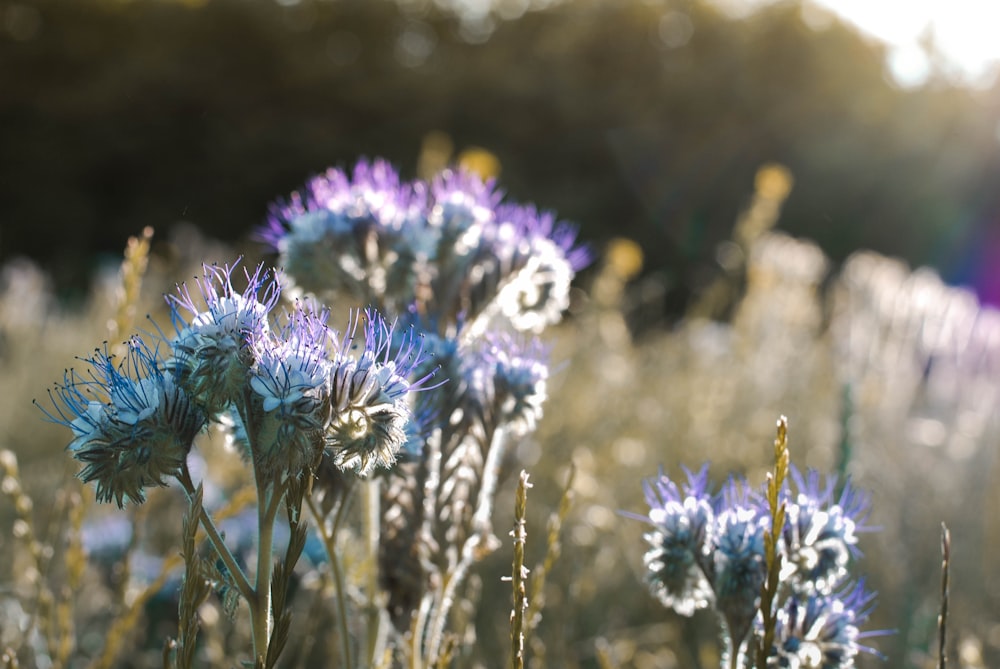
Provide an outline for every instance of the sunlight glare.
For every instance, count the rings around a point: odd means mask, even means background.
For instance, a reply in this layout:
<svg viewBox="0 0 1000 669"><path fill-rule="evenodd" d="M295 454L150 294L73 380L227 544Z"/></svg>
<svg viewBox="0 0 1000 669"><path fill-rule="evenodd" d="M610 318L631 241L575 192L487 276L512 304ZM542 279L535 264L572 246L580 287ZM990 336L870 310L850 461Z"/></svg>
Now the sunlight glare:
<svg viewBox="0 0 1000 669"><path fill-rule="evenodd" d="M929 38L942 57L944 72L967 84L990 85L1000 64L1000 42L996 38L996 26L1000 24L1000 3L976 0L885 0L812 0L818 4L826 7L863 31L885 41L891 49L889 63L894 75L902 85L920 84L930 72L931 65L921 44Z"/></svg>
<svg viewBox="0 0 1000 669"><path fill-rule="evenodd" d="M958 83L987 88L992 84L1000 67L1000 41L996 37L996 29L1000 22L1000 0L803 0L803 19L811 26L819 27L825 24L819 12L827 10L869 35L886 43L888 47L887 62L894 79L901 86L916 86L924 83L935 68ZM709 0L717 7L734 18L740 18L779 0ZM932 43L937 54L928 54L925 44Z"/></svg>

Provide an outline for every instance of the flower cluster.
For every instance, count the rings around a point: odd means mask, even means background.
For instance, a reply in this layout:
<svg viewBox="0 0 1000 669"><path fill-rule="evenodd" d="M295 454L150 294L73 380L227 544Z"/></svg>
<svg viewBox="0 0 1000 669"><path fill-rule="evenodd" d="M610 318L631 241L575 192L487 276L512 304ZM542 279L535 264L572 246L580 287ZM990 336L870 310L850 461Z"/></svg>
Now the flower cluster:
<svg viewBox="0 0 1000 669"><path fill-rule="evenodd" d="M271 599L273 580L271 553L279 507L287 502L290 528L299 537L298 517L306 500L321 526L337 524L325 515L342 504L356 479L380 471L388 474L367 487L369 510L381 510L381 526L364 522L386 598L369 591L370 602L384 602L397 629L420 642L405 644L417 665L442 663L444 624L470 566L498 544L490 523L494 495L510 438L533 432L542 412L549 377L548 350L536 337L569 306L570 281L591 255L576 242L574 228L533 207L507 202L493 184L461 170L447 170L430 182L405 182L387 162L360 161L350 174L336 168L310 181L304 190L273 206L267 224L257 235L278 253L279 275L262 266L237 272L235 266L207 266L192 289L183 284L169 297L172 331L157 328L152 349L135 338L122 366L106 350L87 360L90 376L68 371L46 414L74 431L70 451L85 464L80 477L97 483L98 499L141 503L146 488L178 478L218 555L223 590L243 596L250 609L255 657L267 657L275 615ZM188 459L195 436L212 422L223 426L251 464L257 493L257 573L252 582L239 555L214 525L190 476ZM329 327L330 314L317 300L351 306L354 313L342 334ZM289 539L285 568L293 566L306 543ZM283 294L295 304L278 307ZM333 543L323 542L333 561Z"/></svg>
<svg viewBox="0 0 1000 669"><path fill-rule="evenodd" d="M399 315L412 308L423 314L434 314L442 325L481 320L478 333L498 324L519 331L538 332L558 319L569 303L569 288L573 273L590 262L588 249L576 244L574 228L533 207L505 202L492 181L485 182L470 172L447 170L431 181L404 182L387 161L360 161L350 173L334 168L310 181L304 190L272 206L268 223L258 236L280 254L280 263L299 290L321 296L346 293L362 304L374 304Z"/></svg>
<svg viewBox="0 0 1000 669"><path fill-rule="evenodd" d="M576 243L575 228L532 206L506 202L494 183L462 170L446 170L430 181L405 182L388 162L361 160L350 172L336 168L312 179L303 190L273 205L266 225L257 236L277 252L288 283L296 293L332 298L347 295L364 305L376 305L408 328L402 331L419 333L430 364L442 367L447 386L420 399L418 415L428 424L436 419L448 434L454 425L467 425L470 414L490 419L497 426L508 423L518 433L532 430L541 413L546 393L548 350L534 338L544 327L557 321L568 305L570 282L576 271L590 262L590 250ZM406 441L411 455L420 452L418 433ZM397 349L411 348L413 340L395 343Z"/></svg>
<svg viewBox="0 0 1000 669"><path fill-rule="evenodd" d="M424 368L424 355L411 334L402 335L408 345L392 347L394 328L372 310L364 314L364 346L357 355L353 347L361 316L356 314L343 338L327 326L329 312L306 300L278 317L273 317L281 289L263 265L242 274L246 285L241 291L233 286L235 267L206 266L198 283L198 298L184 285L168 298L175 335L160 333L155 349L133 337L124 362L118 366L106 349L85 360L92 372L86 376L67 370L63 384L52 393L54 409L47 415L73 429L74 439L68 447L85 465L79 476L85 481L96 481L98 500L142 503L146 486L165 484L167 478L181 474L195 436L211 421L229 424L261 480L281 481L314 471L323 457L328 457L340 468L366 477L376 466L391 467L403 445L410 417L410 393L421 389L434 372L433 368L413 377L415 368Z"/></svg>
<svg viewBox="0 0 1000 669"><path fill-rule="evenodd" d="M766 574L764 533L770 529L771 517L765 498L745 481L732 479L718 493L710 490L707 465L695 473L687 471L687 481L679 485L664 474L644 482L649 515L641 518L652 527L644 536L650 547L644 557L650 589L663 605L686 617L709 606L717 611L731 638L742 641L761 622L758 614L759 598ZM870 500L846 482L838 489L836 476L823 480L815 470L804 474L792 469L793 484L782 491L787 516L777 545L781 561L781 603L778 609L774 644L768 655L768 667L841 669L852 666L858 651L871 651L857 642L866 635L858 630L867 618L873 598L860 583L851 587L847 580L851 557L857 554L857 533L865 530Z"/></svg>
<svg viewBox="0 0 1000 669"><path fill-rule="evenodd" d="M446 170L430 181L404 181L387 161L361 161L351 170L332 169L310 181L303 190L272 206L267 225L257 235L279 255L279 264L296 292L328 299L347 297L362 305L375 305L407 328L394 334L393 350L406 350L414 345L405 332L418 332L426 361L410 365L418 379L437 366L446 383L417 397L406 437L390 414L374 424L381 435L405 439L400 464L393 470L383 494L382 579L389 593L389 610L403 628L423 596L437 597L443 607L450 606L451 594L427 594L430 587L462 579L472 555L481 555L496 543L488 523L497 478L509 439L532 432L542 414L549 374L548 349L536 336L568 307L573 274L590 261L590 252L576 242L575 228L531 206L508 202L493 183L463 170ZM337 434L350 441L359 425L349 410L335 423ZM363 464L348 446L342 451L345 461Z"/></svg>

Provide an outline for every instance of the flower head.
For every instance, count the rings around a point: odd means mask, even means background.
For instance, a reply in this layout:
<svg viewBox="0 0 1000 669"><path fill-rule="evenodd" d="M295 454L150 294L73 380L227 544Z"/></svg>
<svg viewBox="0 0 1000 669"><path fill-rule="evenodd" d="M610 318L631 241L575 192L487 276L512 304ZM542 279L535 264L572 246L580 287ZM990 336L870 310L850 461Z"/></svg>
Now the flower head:
<svg viewBox="0 0 1000 669"><path fill-rule="evenodd" d="M662 472L659 477L644 482L646 500L650 507L649 517L645 518L654 528L643 535L650 546L644 557L650 589L663 605L682 615L691 616L695 610L707 607L715 598L703 568L709 553L710 532L715 518L710 496L706 491L708 469L706 464L697 474L687 471L688 481L681 489Z"/></svg>
<svg viewBox="0 0 1000 669"><path fill-rule="evenodd" d="M495 189L495 182L491 180L484 181L474 173L463 169L453 170L441 171L430 184L431 201L428 216L428 223L433 229L438 230L443 244L449 247L449 251L459 256L467 255L478 243L485 229L494 223L496 216L495 211L503 197L503 193Z"/></svg>
<svg viewBox="0 0 1000 669"><path fill-rule="evenodd" d="M306 469L314 469L322 452L323 443L322 434L330 414L329 404L331 363L326 356L328 332L325 323L327 315L325 311L317 312L302 308L287 316L287 323L275 338L270 337L255 346L259 351L257 362L250 374L249 385L255 396L259 399L263 417L255 443L258 466L281 470L281 474L296 475Z"/></svg>
<svg viewBox="0 0 1000 669"><path fill-rule="evenodd" d="M742 500L717 510L714 532L714 549L712 555L711 579L716 598L716 607L724 619L736 648L749 630L757 610L760 590L765 578L766 569L764 557L764 531L768 523L768 516L761 513L760 506Z"/></svg>
<svg viewBox="0 0 1000 669"><path fill-rule="evenodd" d="M244 272L247 284L242 293L233 288L232 276L235 266L206 266L203 277L197 282L202 298L201 304L195 300L186 286L178 286L178 294L167 297L177 334L171 342L172 356L166 364L189 394L211 414L223 411L233 395L244 385L257 356L251 344L264 340L269 330L267 316L278 300L279 286L260 265L254 273Z"/></svg>
<svg viewBox="0 0 1000 669"><path fill-rule="evenodd" d="M466 378L471 399L489 412L496 420L510 425L517 431L523 433L533 431L543 412L543 405L547 397L547 382L549 375L548 348L535 339L510 336L505 333L489 333L482 341L479 350L469 352L464 365L463 374Z"/></svg>
<svg viewBox="0 0 1000 669"><path fill-rule="evenodd" d="M404 183L389 162L360 160L351 174L339 169L332 169L310 181L303 192L293 195L290 201L272 206L267 225L258 234L259 238L279 252L286 272L300 289L317 294L333 291L343 291L363 301L379 301L405 287L411 276L411 263L429 244L413 231L422 227L426 205L426 189L423 184ZM405 240L417 241L421 249L411 248Z"/></svg>
<svg viewBox="0 0 1000 669"><path fill-rule="evenodd" d="M78 475L85 482L96 482L98 500L102 502L116 501L120 508L128 501L141 504L145 499L144 488L166 485L165 478L177 474L183 465L195 436L206 423L205 416L178 383L174 375L160 369L157 353L137 337L129 341L125 360L119 365L105 348L83 361L91 368L85 377L70 369L65 373L63 384L51 393L55 413L43 409L49 418L70 428L74 436L68 447L75 458L86 464Z"/></svg>
<svg viewBox="0 0 1000 669"><path fill-rule="evenodd" d="M840 495L835 495L836 477L829 477L823 485L819 473L811 469L805 476L793 468L792 474L797 488L796 494L788 496L786 521L782 533L783 566L781 576L782 582L791 582L798 591L828 594L844 579L852 552L856 552L857 536L867 518L869 505L867 496L860 494L847 480Z"/></svg>
<svg viewBox="0 0 1000 669"><path fill-rule="evenodd" d="M400 229L415 211L422 209L426 195L423 188L404 183L390 163L380 159L373 161L362 159L355 165L352 175L341 169L332 168L310 180L303 191L294 193L288 201L279 201L271 206L267 224L258 233L258 238L268 244L276 251L286 252L288 245L311 238L314 242L326 234L341 235L355 230L360 226L375 225L384 230ZM310 212L327 213L324 217L313 219L312 223L299 220L303 215Z"/></svg>
<svg viewBox="0 0 1000 669"><path fill-rule="evenodd" d="M557 320L568 305L570 281L574 273L590 261L590 251L576 243L576 229L533 207L502 203L503 193L470 171L446 170L429 182L404 182L388 162L361 160L351 174L336 169L312 180L303 191L272 207L268 223L257 236L279 253L286 273L300 289L317 294L345 292L363 303L384 305L399 313L414 302L427 305L453 322L464 316L469 321L484 313L483 333L498 319L519 331L537 331Z"/></svg>
<svg viewBox="0 0 1000 669"><path fill-rule="evenodd" d="M393 346L393 327L373 312L368 312L365 327L365 348L357 359L348 355L356 324L350 328L342 346L342 353L333 364L330 377L331 389L330 402L332 417L326 436L328 449L336 466L345 470L353 470L360 476L366 476L377 466L387 468L393 465L399 451L408 440L406 426L412 415L407 399L408 393L422 389L432 374L410 381L411 372L421 364L423 357L422 350L412 335L404 339L401 345Z"/></svg>
<svg viewBox="0 0 1000 669"><path fill-rule="evenodd" d="M861 645L857 642L865 636L880 634L880 632L859 633L859 626L867 619L874 596L866 591L862 583L841 594L797 594L789 598L777 613L774 644L769 653L767 666L785 669L847 669L854 666L854 659L859 652L876 653L873 649Z"/></svg>

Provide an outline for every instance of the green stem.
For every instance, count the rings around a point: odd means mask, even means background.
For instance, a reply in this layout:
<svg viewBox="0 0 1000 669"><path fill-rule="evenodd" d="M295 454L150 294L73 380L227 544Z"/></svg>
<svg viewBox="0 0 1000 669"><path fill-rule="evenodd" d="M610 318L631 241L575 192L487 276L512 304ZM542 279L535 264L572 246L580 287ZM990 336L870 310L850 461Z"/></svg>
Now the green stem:
<svg viewBox="0 0 1000 669"><path fill-rule="evenodd" d="M271 582L273 571L273 551L274 523L285 491L283 486L268 482L262 490L258 481L259 500L258 513L258 542L257 570L255 588L256 597L250 607L255 661L266 662L274 619L272 608L272 597Z"/></svg>
<svg viewBox="0 0 1000 669"><path fill-rule="evenodd" d="M316 522L318 529L329 559L337 590L338 620L339 631L341 642L341 653L343 666L349 669L353 666L350 639L347 621L348 617L346 585L338 554L336 550L335 541L344 511L348 505L347 495L339 502L332 527L328 533L323 520L323 516L311 496L306 495L305 500Z"/></svg>
<svg viewBox="0 0 1000 669"><path fill-rule="evenodd" d="M202 507L199 519L201 524L205 531L207 536L232 577L234 583L242 596L249 602L254 601L255 593L246 575L225 543L210 515ZM195 493L195 488L188 469L186 462L176 477L190 499Z"/></svg>
<svg viewBox="0 0 1000 669"><path fill-rule="evenodd" d="M366 550L366 581L368 622L367 626L368 642L368 666L375 666L380 650L381 624L381 607L379 603L380 590L378 580L378 566L381 525L381 514L380 479L376 477L364 482L363 507L363 528Z"/></svg>
<svg viewBox="0 0 1000 669"><path fill-rule="evenodd" d="M234 403L244 427L253 466L258 505L258 532L257 571L252 597L247 597L250 613L255 667L265 667L267 660L267 653L273 624L271 582L273 570L273 534L275 517L284 492L284 487L273 477L264 478L256 460L260 451L256 439L257 422L252 420L251 409L254 405L251 399L252 392L248 384L244 389L243 401Z"/></svg>
<svg viewBox="0 0 1000 669"><path fill-rule="evenodd" d="M741 650L744 644L744 639L736 637L734 632L724 617L720 615L720 619L723 636L723 640L725 645L724 654L722 659L724 668L733 669L740 669Z"/></svg>

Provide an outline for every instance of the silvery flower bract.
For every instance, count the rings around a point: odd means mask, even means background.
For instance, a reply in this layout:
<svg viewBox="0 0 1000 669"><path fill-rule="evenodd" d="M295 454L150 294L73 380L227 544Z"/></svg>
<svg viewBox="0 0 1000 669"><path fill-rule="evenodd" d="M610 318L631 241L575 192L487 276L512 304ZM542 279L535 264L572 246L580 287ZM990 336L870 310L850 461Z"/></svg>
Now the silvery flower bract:
<svg viewBox="0 0 1000 669"><path fill-rule="evenodd" d="M412 331L394 345L393 328L376 315L368 314L365 331L366 348L357 358L342 356L334 362L331 372L331 394L332 419L327 429L326 442L335 464L342 469L352 469L362 476L368 475L377 464L387 468L394 464L397 454L408 440L406 427L412 416L407 394L418 389L435 374L433 370L411 381L414 370L419 368L423 358L422 349L413 338Z"/></svg>

